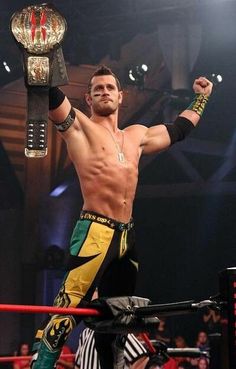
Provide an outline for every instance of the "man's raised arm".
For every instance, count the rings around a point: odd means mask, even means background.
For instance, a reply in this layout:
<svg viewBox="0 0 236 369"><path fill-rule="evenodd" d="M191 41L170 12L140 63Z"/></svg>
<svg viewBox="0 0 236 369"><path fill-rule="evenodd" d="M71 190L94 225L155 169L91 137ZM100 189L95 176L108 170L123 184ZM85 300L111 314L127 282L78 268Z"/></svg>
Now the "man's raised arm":
<svg viewBox="0 0 236 369"><path fill-rule="evenodd" d="M148 128L144 137L141 144L143 150L143 154L147 154L157 152L162 150L173 144L178 141L183 140L192 130L198 123L202 115L210 95L212 91L213 84L209 80L204 77L200 77L195 80L193 85L193 89L195 93L195 98L188 108L180 114L172 124L163 124L155 126Z"/></svg>

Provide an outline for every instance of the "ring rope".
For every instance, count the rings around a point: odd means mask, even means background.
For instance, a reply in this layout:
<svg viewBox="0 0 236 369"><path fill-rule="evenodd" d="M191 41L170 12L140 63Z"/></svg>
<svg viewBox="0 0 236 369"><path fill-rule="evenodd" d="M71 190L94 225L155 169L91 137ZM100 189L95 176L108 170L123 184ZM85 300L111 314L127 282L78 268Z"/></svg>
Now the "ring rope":
<svg viewBox="0 0 236 369"><path fill-rule="evenodd" d="M100 312L94 309L90 308L66 308L47 306L26 305L4 304L0 304L0 312L9 312L30 313L44 313L73 315L94 316L100 316L101 314Z"/></svg>
<svg viewBox="0 0 236 369"><path fill-rule="evenodd" d="M0 357L0 363L7 362L16 362L22 360L31 360L32 356L4 356ZM70 359L75 357L75 354L62 354L60 357L60 359Z"/></svg>

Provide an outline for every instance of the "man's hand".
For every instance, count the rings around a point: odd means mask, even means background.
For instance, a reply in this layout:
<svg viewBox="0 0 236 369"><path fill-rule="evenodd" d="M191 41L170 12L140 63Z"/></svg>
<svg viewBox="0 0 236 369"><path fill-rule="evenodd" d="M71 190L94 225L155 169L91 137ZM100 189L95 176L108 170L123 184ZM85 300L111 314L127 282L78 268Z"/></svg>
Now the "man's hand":
<svg viewBox="0 0 236 369"><path fill-rule="evenodd" d="M194 81L193 88L194 92L198 94L203 94L207 96L210 96L212 91L213 85L213 83L206 78L204 77L199 77Z"/></svg>

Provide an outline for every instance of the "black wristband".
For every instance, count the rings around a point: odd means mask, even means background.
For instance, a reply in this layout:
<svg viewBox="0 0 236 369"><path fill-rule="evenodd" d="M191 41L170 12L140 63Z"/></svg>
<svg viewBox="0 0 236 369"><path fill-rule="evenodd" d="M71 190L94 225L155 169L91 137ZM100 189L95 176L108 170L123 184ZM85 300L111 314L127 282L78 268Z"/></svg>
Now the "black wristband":
<svg viewBox="0 0 236 369"><path fill-rule="evenodd" d="M170 137L171 143L172 144L178 141L180 141L184 139L193 129L195 127L192 122L188 119L184 117L178 116L174 122L173 124L165 124L166 127Z"/></svg>
<svg viewBox="0 0 236 369"><path fill-rule="evenodd" d="M65 98L65 94L57 87L53 87L49 89L49 110L53 110L57 108L61 105Z"/></svg>

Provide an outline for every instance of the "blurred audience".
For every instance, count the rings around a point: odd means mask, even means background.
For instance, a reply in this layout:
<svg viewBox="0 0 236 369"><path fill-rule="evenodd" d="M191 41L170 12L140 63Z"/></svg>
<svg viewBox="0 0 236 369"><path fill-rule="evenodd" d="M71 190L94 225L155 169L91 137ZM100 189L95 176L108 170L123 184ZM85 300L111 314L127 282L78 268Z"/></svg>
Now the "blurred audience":
<svg viewBox="0 0 236 369"><path fill-rule="evenodd" d="M221 326L221 315L220 311L215 310L207 309L203 315L202 319L203 317L204 328L207 333L210 334L220 333L222 329Z"/></svg>
<svg viewBox="0 0 236 369"><path fill-rule="evenodd" d="M164 365L161 356L157 355L155 360L148 360L148 355L143 353L138 360L134 360L129 367L133 369L158 369L209 369L209 359L203 356L203 357L197 359L183 356L172 358L166 363ZM204 323L208 324L208 331L202 330L198 331L195 347L199 348L202 351L210 351L208 332L214 332L214 330L218 330L220 324L221 317L219 313L214 311L207 311L203 316ZM184 336L180 335L173 338L170 334L169 330L166 325L166 319L161 318L160 323L155 331L150 338L153 338L167 346L173 341L176 348L183 349L189 347ZM75 368L75 361L73 357L63 358L60 357L57 362L56 369L71 369ZM30 356L29 343L21 343L18 350L14 355L23 356ZM22 359L13 363L13 369L30 369L30 359L22 360ZM61 355L68 354L72 354L70 347L66 345L64 345ZM139 339L142 340L140 335Z"/></svg>
<svg viewBox="0 0 236 369"><path fill-rule="evenodd" d="M69 357L67 358L61 358L61 356L60 356L57 362L56 369L73 369L74 367L74 358ZM72 352L69 346L65 345L64 345L61 352L61 355L70 354L72 354Z"/></svg>
<svg viewBox="0 0 236 369"><path fill-rule="evenodd" d="M170 336L171 336L170 332L167 326L166 325L166 320L163 316L161 319L160 317L160 322L158 323L157 328L155 332L153 332L152 337L153 338L164 343L168 346L169 346L171 340Z"/></svg>
<svg viewBox="0 0 236 369"><path fill-rule="evenodd" d="M30 369L30 359L25 359L27 360L20 359L22 360L18 360L13 363L13 369ZM30 354L29 344L24 342L19 345L19 348L15 354L17 356L29 356Z"/></svg>
<svg viewBox="0 0 236 369"><path fill-rule="evenodd" d="M180 335L179 335L174 338L174 344L176 348L177 348L183 349L189 347L184 337ZM187 368L188 368L189 362L189 358L178 356L180 357L176 357L175 360L177 364L177 368L179 368L178 364L179 365L181 364L182 366L185 365L184 369ZM180 367L181 369L181 366Z"/></svg>
<svg viewBox="0 0 236 369"><path fill-rule="evenodd" d="M203 357L198 360L197 369L208 369L209 367L209 363L207 358Z"/></svg>
<svg viewBox="0 0 236 369"><path fill-rule="evenodd" d="M200 349L202 351L209 351L210 347L209 346L208 334L204 331L200 331L197 336L196 347Z"/></svg>

